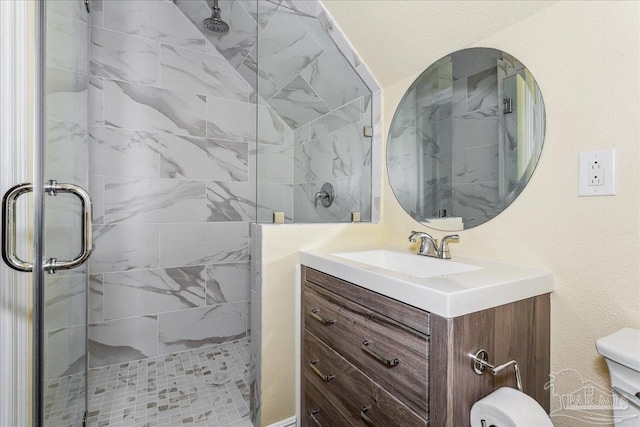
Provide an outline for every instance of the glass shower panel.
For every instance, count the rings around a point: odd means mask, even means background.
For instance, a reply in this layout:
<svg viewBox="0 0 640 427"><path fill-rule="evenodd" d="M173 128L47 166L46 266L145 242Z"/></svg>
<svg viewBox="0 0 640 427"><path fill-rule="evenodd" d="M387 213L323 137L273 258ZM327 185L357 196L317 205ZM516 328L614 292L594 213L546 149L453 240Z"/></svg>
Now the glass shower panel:
<svg viewBox="0 0 640 427"><path fill-rule="evenodd" d="M60 183L69 183L88 189L88 82L89 14L83 1L42 1L45 8L45 73L44 92L45 112L44 117L45 145L42 164L44 181L54 180ZM86 409L86 383L87 294L88 284L87 269L85 264L77 268L44 275L44 360L40 362L44 364L44 424L52 426L67 425L81 425ZM78 198L71 194L60 193L53 196L44 194L44 259L72 260L81 252L82 234L82 208Z"/></svg>
<svg viewBox="0 0 640 427"><path fill-rule="evenodd" d="M261 14L257 54L258 130L257 150L258 222L272 222L274 212L284 212L285 222L305 223L328 222L347 222L352 220L352 214L360 214L361 221L371 221L371 137L364 135L372 124L371 107L371 92L338 46L330 30L329 19L320 2L292 2L277 4L264 0L258 0L258 7ZM324 183L331 184L336 195L329 207L322 203Z"/></svg>

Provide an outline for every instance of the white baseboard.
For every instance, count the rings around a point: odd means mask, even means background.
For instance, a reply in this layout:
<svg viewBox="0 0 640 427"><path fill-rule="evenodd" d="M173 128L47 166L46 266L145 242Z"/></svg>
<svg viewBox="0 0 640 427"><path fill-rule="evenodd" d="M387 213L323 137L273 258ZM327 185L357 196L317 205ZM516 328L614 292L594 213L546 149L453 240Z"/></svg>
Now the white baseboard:
<svg viewBox="0 0 640 427"><path fill-rule="evenodd" d="M267 427L296 427L297 424L296 417L294 416L287 419L274 423Z"/></svg>

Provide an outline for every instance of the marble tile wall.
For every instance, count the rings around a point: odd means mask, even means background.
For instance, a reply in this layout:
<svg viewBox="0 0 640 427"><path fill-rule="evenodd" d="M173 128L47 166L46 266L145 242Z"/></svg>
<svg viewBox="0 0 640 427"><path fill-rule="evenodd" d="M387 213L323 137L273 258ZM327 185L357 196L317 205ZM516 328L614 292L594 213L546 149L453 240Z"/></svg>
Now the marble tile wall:
<svg viewBox="0 0 640 427"><path fill-rule="evenodd" d="M251 39L250 16L241 4L224 3L223 13L232 11L238 32L230 32L230 39L206 37L201 30L204 3L189 1L182 4L160 0L119 1L96 2L91 29L91 48L89 58L89 129L90 181L95 207L95 251L90 262L90 287L89 364L92 368L148 358L244 338L250 335L249 311L250 307L249 222L257 220L255 173L249 172L255 161L256 115L273 118L265 139L276 145L285 140L286 124L265 105L256 113L256 92L237 68L249 51L244 41L233 47L234 37ZM199 13L197 26L179 6L190 7Z"/></svg>
<svg viewBox="0 0 640 427"><path fill-rule="evenodd" d="M363 222L372 219L371 167L372 163L372 139L363 135L363 126L372 126L373 93L380 89L320 2L287 1L265 18L259 38L260 48L257 61L257 90L266 103L277 113L293 132L293 148L277 150L270 148L258 153L258 172L263 164L263 170L276 169L279 162L272 158L275 150L282 160L293 153L293 174L290 187L285 188L285 201L293 200L291 204L286 204L285 215L290 218L290 208L294 222L336 222L351 221L351 212L360 212ZM315 194L326 181L335 187L336 201L328 208L315 205Z"/></svg>
<svg viewBox="0 0 640 427"><path fill-rule="evenodd" d="M372 183L372 156L379 160L379 123L373 140L362 136L362 126L372 124L372 116L379 117L379 86L319 1L220 0L222 15L232 30L222 36L203 31L208 53L214 50L231 64L257 92L255 98L258 105L258 145L249 150L250 182L258 181L256 220L260 222L271 222L273 211L284 211L286 222L350 221L352 210L361 212L363 220L379 219L379 169L373 176L376 182ZM252 130L242 126L234 127L228 124L232 117L248 117L252 112L235 102L223 102L207 108L207 133L218 138L236 140ZM315 190L327 180L342 191L335 206L316 210L313 206ZM202 18L211 12L203 1L175 0L175 4L194 25L201 29ZM218 188L214 196L218 202L225 199L225 189ZM316 176L318 166L326 173ZM378 190L372 196L371 183ZM310 160L308 155L320 155ZM231 214L242 217L242 212Z"/></svg>

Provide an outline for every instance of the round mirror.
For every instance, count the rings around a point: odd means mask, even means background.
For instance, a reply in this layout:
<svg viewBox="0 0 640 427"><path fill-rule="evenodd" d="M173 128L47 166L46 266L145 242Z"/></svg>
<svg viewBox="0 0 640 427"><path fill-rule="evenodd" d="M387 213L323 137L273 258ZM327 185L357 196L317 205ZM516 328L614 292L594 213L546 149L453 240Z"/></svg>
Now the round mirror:
<svg viewBox="0 0 640 427"><path fill-rule="evenodd" d="M509 206L521 192L533 174L542 149L545 130L545 113L543 99L537 83L527 68L513 56L498 50L487 48L469 48L446 56L430 66L418 77L405 94L394 115L387 142L387 167L390 184L399 203L414 219L432 228L451 231L471 228L490 220Z"/></svg>

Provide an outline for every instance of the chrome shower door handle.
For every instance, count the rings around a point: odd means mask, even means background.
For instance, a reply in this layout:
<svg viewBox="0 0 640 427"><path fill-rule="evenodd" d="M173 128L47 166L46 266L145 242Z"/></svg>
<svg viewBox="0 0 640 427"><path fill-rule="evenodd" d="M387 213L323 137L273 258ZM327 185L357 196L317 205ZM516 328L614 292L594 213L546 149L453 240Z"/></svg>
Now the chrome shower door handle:
<svg viewBox="0 0 640 427"><path fill-rule="evenodd" d="M68 193L77 196L80 200L82 208L82 221L81 240L82 248L77 257L71 260L59 261L55 258L51 258L43 263L43 270L54 273L58 270L66 270L81 266L89 257L93 249L92 224L92 203L89 193L81 187L73 184L60 184L53 180L44 185L44 192L51 196L55 196L59 193ZM19 258L16 252L16 200L22 195L33 191L33 185L29 183L13 186L2 198L2 258L12 269L23 272L33 272L33 264Z"/></svg>
<svg viewBox="0 0 640 427"><path fill-rule="evenodd" d="M2 199L2 258L7 265L15 270L22 272L30 272L34 269L32 264L19 258L16 252L16 201L20 196L33 191L33 185L29 183L17 185L8 190Z"/></svg>
<svg viewBox="0 0 640 427"><path fill-rule="evenodd" d="M55 258L51 258L45 261L43 265L44 270L52 274L59 270L66 270L75 268L83 264L90 256L93 250L93 237L92 233L93 221L93 207L90 195L86 190L79 186L72 184L64 183L60 184L53 180L44 185L44 192L54 197L59 193L67 193L72 194L80 199L82 210L81 251L76 258L66 261L59 261Z"/></svg>

